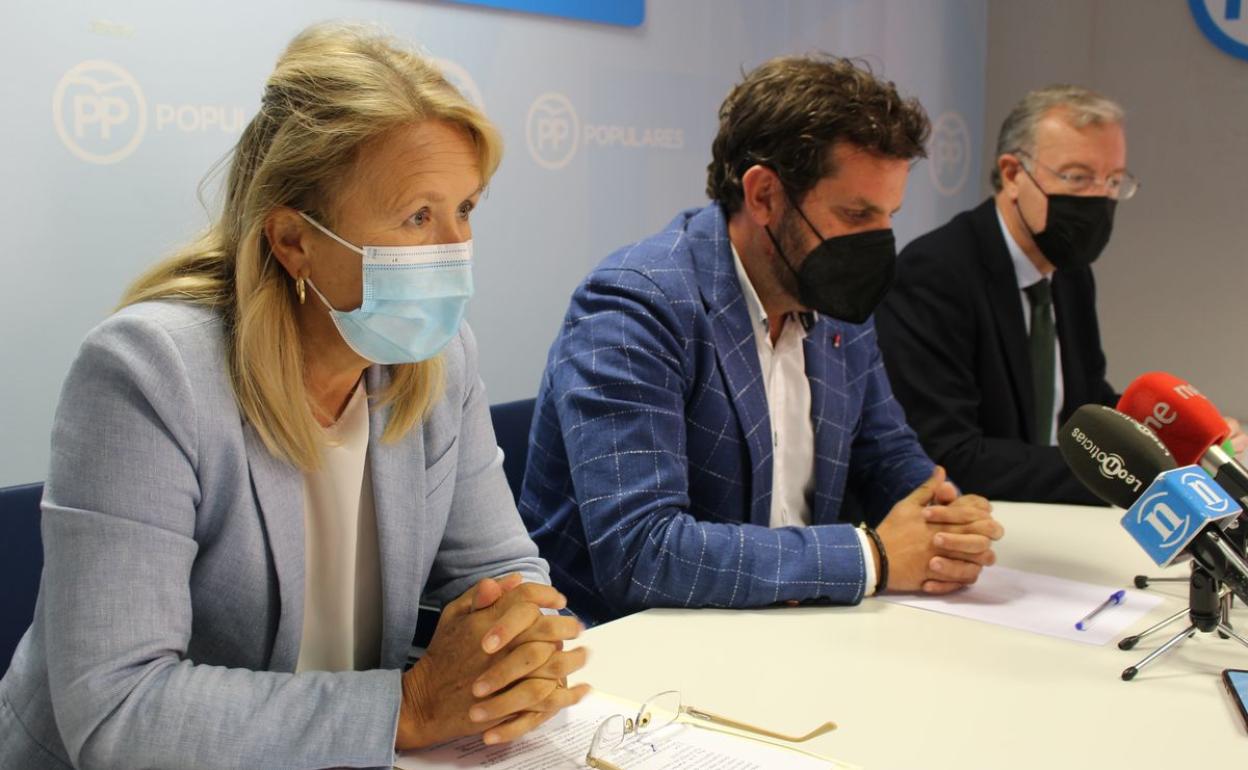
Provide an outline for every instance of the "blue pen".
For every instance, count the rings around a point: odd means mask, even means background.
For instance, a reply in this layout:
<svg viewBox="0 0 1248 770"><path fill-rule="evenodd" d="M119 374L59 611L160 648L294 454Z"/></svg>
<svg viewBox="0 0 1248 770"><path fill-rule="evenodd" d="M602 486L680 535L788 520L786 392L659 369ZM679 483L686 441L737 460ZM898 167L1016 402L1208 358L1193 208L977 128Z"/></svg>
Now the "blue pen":
<svg viewBox="0 0 1248 770"><path fill-rule="evenodd" d="M1125 590L1120 589L1112 594L1111 596L1075 624L1076 629L1082 631L1086 630L1088 621L1109 607L1121 604L1125 598Z"/></svg>

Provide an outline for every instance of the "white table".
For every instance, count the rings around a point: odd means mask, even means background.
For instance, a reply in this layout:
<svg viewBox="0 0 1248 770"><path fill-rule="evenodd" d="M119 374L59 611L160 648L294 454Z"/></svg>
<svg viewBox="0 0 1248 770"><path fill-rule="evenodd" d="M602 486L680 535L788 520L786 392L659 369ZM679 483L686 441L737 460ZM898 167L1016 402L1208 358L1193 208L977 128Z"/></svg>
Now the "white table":
<svg viewBox="0 0 1248 770"><path fill-rule="evenodd" d="M592 657L581 678L603 691L638 701L664 689L680 689L689 704L784 731L799 732L830 718L841 728L810 743L812 750L872 769L1124 767L1133 770L1201 765L1243 767L1248 760L1248 735L1222 690L1219 674L1223 668L1248 668L1248 651L1232 640L1200 633L1126 683L1119 673L1179 630L1178 624L1124 652L1113 643L1096 647L869 599L857 607L809 607L750 610L651 610L591 629L584 638ZM998 503L995 512L1007 529L998 550L1001 565L1107 585L1130 586L1134 574L1161 574L1117 523L1122 512L1099 508ZM1186 584L1160 583L1150 589L1166 598L1131 631L1137 632L1186 605ZM1237 605L1231 620L1241 634L1248 629L1248 611ZM1175 567L1166 574L1186 574L1186 567Z"/></svg>

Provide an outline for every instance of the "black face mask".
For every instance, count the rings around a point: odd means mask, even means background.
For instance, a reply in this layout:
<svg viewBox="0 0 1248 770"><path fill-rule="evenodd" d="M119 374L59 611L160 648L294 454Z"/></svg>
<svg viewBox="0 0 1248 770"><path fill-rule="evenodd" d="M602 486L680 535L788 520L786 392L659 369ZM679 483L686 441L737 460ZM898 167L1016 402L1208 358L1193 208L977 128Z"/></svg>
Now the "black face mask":
<svg viewBox="0 0 1248 770"><path fill-rule="evenodd" d="M791 205L821 241L806 257L798 271L794 269L778 241L769 228L765 228L781 259L796 278L799 292L798 299L805 306L827 316L853 324L861 324L869 318L891 286L895 276L896 251L893 231L889 229L873 230L825 239L795 204Z"/></svg>
<svg viewBox="0 0 1248 770"><path fill-rule="evenodd" d="M1037 183L1037 187L1048 201L1048 211L1044 231L1037 233L1032 231L1019 209L1019 216L1032 239L1048 261L1058 270L1089 266L1098 258L1110 239L1117 200L1104 196L1078 196L1046 193ZM1027 172L1034 185L1036 180Z"/></svg>

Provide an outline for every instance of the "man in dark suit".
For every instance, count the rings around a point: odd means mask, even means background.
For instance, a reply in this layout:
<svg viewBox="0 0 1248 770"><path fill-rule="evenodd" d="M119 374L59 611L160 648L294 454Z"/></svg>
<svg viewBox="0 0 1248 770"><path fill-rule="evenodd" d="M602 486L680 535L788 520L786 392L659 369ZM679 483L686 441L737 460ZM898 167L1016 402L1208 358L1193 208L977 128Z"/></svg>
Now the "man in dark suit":
<svg viewBox="0 0 1248 770"><path fill-rule="evenodd" d="M1133 196L1139 185L1127 169L1122 108L1096 93L1075 86L1054 86L1029 93L1007 116L998 139L992 198L909 244L899 256L897 281L877 316L881 347L895 393L929 455L944 465L965 491L1006 500L1100 504L1071 474L1055 446L1056 427L1084 403L1115 405L1117 396L1107 377L1095 306L1095 286L1091 266L1109 239L1116 204Z"/></svg>
<svg viewBox="0 0 1248 770"><path fill-rule="evenodd" d="M749 74L723 104L708 179L709 206L682 212L661 232L608 256L576 290L540 385L520 511L573 609L593 623L652 606L745 607L812 600L854 604L877 589L947 592L975 580L1002 531L984 498L958 496L922 450L889 389L869 316L891 279L895 255L890 220L902 201L911 160L922 154L929 124L919 105L845 59L790 57L770 61ZM865 528L857 530L841 506L847 490L865 505Z"/></svg>

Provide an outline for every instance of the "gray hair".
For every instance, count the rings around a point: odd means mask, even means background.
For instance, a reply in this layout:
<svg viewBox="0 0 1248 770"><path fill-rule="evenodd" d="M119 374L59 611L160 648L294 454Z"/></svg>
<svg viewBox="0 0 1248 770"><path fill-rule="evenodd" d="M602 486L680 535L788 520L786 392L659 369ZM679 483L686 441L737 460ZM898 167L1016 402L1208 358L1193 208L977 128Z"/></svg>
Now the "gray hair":
<svg viewBox="0 0 1248 770"><path fill-rule="evenodd" d="M1018 150L1033 151L1037 124L1051 111L1060 108L1067 111L1070 124L1077 128L1093 125L1122 123L1125 114L1123 108L1115 102L1091 90L1075 85L1058 84L1031 91L1015 105L1003 122L998 137L995 158ZM1001 191L1002 185L999 167L994 163L991 178L994 190Z"/></svg>

